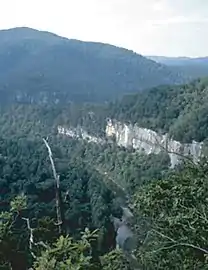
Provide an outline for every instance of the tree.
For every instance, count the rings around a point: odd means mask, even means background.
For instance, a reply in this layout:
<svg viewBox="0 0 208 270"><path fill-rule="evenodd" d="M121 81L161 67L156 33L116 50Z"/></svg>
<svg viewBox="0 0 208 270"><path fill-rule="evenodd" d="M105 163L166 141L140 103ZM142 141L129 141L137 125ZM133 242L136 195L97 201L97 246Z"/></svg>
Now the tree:
<svg viewBox="0 0 208 270"><path fill-rule="evenodd" d="M10 210L1 213L0 216L0 269L4 270L9 269L24 269L27 265L29 250L29 246L27 245L28 237L27 233L23 225L22 217L22 213L26 207L26 197L23 195L18 196L11 201L10 206ZM26 253L26 256L22 254Z"/></svg>
<svg viewBox="0 0 208 270"><path fill-rule="evenodd" d="M71 237L67 236L60 236L56 243L51 247L47 247L47 249L42 252L41 256L37 258L34 264L34 269L37 270L66 270L64 269L79 270L92 269L96 270L96 267L92 268L93 266L91 262L92 258L91 253L92 252L91 247L91 242L96 240L96 236L97 231L91 232L87 228L82 235L81 240L75 241Z"/></svg>
<svg viewBox="0 0 208 270"><path fill-rule="evenodd" d="M184 167L180 170L173 172L165 179L153 182L141 188L135 195L134 209L137 216L147 220L148 225L145 239L144 237L138 252L138 257L143 263L144 267L151 269L208 269L207 258L208 253L207 244L207 230L208 222L207 199L208 189L207 164L201 164L197 167L189 164ZM138 223L138 234L140 229Z"/></svg>

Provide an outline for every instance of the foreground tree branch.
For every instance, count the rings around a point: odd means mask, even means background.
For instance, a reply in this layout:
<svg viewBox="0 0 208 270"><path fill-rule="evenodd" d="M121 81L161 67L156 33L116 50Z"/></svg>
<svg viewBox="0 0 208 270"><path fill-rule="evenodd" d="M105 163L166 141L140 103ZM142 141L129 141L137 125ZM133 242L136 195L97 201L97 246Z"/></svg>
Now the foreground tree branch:
<svg viewBox="0 0 208 270"><path fill-rule="evenodd" d="M46 244L45 243L41 241L36 243L35 244L34 239L33 230L35 230L31 227L29 218L21 218L26 221L27 226L27 230L28 229L30 233L29 242L29 247L31 254L35 260L37 257L32 250L34 244L34 246L39 246L37 245L44 247L44 248L48 248Z"/></svg>
<svg viewBox="0 0 208 270"><path fill-rule="evenodd" d="M179 152L178 152L171 150L168 149L168 139L167 141L166 139L165 146L162 145L155 136L155 138L154 136L156 142L161 149L168 154L173 154L179 157L184 160L188 161L190 163L195 166L196 165L193 160L192 157L184 155Z"/></svg>
<svg viewBox="0 0 208 270"><path fill-rule="evenodd" d="M34 243L33 228L31 228L30 223L30 222L29 218L21 218L26 221L27 227L30 233L29 242L29 247L31 254L34 259L36 259L36 255L33 253L32 248Z"/></svg>
<svg viewBox="0 0 208 270"><path fill-rule="evenodd" d="M192 248L196 250L200 251L206 254L208 254L208 250L205 249L194 245L189 243L183 243L178 242L175 240L167 236L160 232L157 232L159 231L153 229L152 232L153 232L159 235L163 238L167 239L171 242L175 244L168 247L164 247L158 250L152 252L154 252L154 253L162 250L169 249L176 247L181 246Z"/></svg>

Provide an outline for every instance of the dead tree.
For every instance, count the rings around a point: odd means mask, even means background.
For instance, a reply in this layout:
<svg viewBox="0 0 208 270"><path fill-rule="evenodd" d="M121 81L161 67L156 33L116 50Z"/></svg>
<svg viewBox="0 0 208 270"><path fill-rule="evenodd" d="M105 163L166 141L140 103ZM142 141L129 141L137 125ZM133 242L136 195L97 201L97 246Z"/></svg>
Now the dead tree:
<svg viewBox="0 0 208 270"><path fill-rule="evenodd" d="M55 166L51 149L47 141L43 137L43 141L46 146L48 151L48 155L50 160L51 165L53 174L55 181L55 185L56 203L56 208L57 222L56 224L58 227L59 234L61 234L62 230L63 219L62 218L61 204L60 191L60 179L58 174L57 174Z"/></svg>

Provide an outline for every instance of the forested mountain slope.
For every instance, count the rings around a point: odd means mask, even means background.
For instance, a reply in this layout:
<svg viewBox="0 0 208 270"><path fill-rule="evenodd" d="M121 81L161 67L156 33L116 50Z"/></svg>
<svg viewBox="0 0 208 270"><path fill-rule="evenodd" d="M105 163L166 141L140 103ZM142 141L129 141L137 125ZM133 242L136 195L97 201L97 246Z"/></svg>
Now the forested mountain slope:
<svg viewBox="0 0 208 270"><path fill-rule="evenodd" d="M131 51L113 46L105 44L66 39L55 35L51 33L43 32L27 28L17 28L13 29L0 31L0 100L10 102L14 100L33 103L34 102L45 103L50 102L54 103L74 101L78 102L87 101L105 101L117 98L125 93L134 92L158 85L165 84L176 84L184 82L185 78L180 73L146 58Z"/></svg>
<svg viewBox="0 0 208 270"><path fill-rule="evenodd" d="M119 101L111 105L111 117L123 122L137 124L142 127L152 129L160 133L164 133L168 132L176 140L184 142L190 142L193 140L201 141L205 140L208 136L207 118L208 114L207 101L208 103L208 78L195 80L191 83L180 86L172 86L156 87L135 95L129 95L124 97Z"/></svg>

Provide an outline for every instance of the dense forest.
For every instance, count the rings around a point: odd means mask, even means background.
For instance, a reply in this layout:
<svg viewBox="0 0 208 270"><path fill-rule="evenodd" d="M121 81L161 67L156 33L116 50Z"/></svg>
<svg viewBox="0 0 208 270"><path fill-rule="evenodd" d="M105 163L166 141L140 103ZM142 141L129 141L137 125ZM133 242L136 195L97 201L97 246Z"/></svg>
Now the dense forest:
<svg viewBox="0 0 208 270"><path fill-rule="evenodd" d="M166 152L157 155L146 155L133 150L119 147L114 143L106 144L96 144L85 141L73 139L57 134L57 124L75 125L83 125L96 134L100 128L100 136L104 136L102 131L107 113L112 113L111 107L93 105L45 106L27 104L17 105L10 107L2 107L0 117L1 134L0 145L0 199L1 203L0 230L0 269L52 269L102 269L106 270L115 269L188 269L207 269L207 200L208 188L206 159L195 165L188 161L173 170L169 170L169 159ZM134 215L134 219L128 222L137 244L134 250L126 250L121 244L120 249L115 249L118 242L114 219L122 223L122 207L128 207ZM46 138L51 148L57 173L60 177L60 187L59 194L62 224L57 223L56 186L47 149L42 138Z"/></svg>
<svg viewBox="0 0 208 270"><path fill-rule="evenodd" d="M124 122L137 123L139 126L149 128L162 133L168 132L174 139L184 142L191 142L192 140L201 141L205 140L208 136L207 122L208 110L207 106L208 96L208 78L195 80L191 83L180 86L172 86L156 87L138 94L125 96L117 102L111 105L111 117Z"/></svg>
<svg viewBox="0 0 208 270"><path fill-rule="evenodd" d="M8 102L17 101L35 103L33 102L45 103L68 103L69 101L84 102L93 102L97 101L101 102L114 99L126 93L136 92L154 86L164 84L177 84L185 82L188 79L179 72L157 63L131 51L106 44L87 42L83 42L76 40L69 40L50 33L38 31L33 29L25 28L15 28L8 30L0 31L0 97L1 101Z"/></svg>
<svg viewBox="0 0 208 270"><path fill-rule="evenodd" d="M92 250L93 254L92 260L97 260L91 264L99 269L101 263L110 258L106 257L108 252L115 252L115 232L111 217L121 218L121 200L125 200L127 195L124 189L128 189L128 196L133 193L134 187L140 185L154 175L156 179L161 176L162 163L165 171L168 167L168 160L157 157L147 158L129 150L121 149L114 145L106 146L90 144L51 135L49 139L52 146L56 169L60 176L61 206L63 223L62 232L63 236L68 234L78 241L87 227L92 232L97 229L96 240L93 244ZM37 242L41 241L49 245L60 235L55 224L56 210L54 181L46 148L41 138L41 131L36 135L23 136L22 134L30 128L30 121L19 127L19 133L13 134L6 133L2 136L0 146L1 160L0 193L2 217L1 222L1 246L0 255L2 269L9 269L10 265L15 269L26 269L34 259L30 250L30 235L24 218L30 219L30 226L34 227L34 237ZM34 245L34 252L41 256L40 250ZM17 204L18 210L14 210L13 204ZM10 203L13 210L9 212L4 212L10 210ZM151 169L153 162L156 167ZM24 209L19 209L23 203ZM146 169L141 165L145 164ZM8 126L5 130L9 131Z"/></svg>
<svg viewBox="0 0 208 270"><path fill-rule="evenodd" d="M207 173L207 165L205 161L197 166L190 164L184 164L175 171L168 170L168 160L165 153L161 155L146 156L127 149L122 149L114 145L105 146L54 136L48 139L52 149L57 172L60 176L60 193L62 216L61 235L56 224L56 202L54 181L47 150L41 138L28 136L23 137L16 135L9 138L1 138L0 150L1 154L0 187L1 200L0 237L0 265L2 269L27 269L33 265L33 269L136 269L122 252L115 249L116 241L116 235L111 217L121 218L121 204L122 199L130 205L135 217L132 225L138 244L134 254L141 269L192 269L206 269L206 245L207 211L206 204L208 188ZM31 233L33 233L33 244L31 244Z"/></svg>

